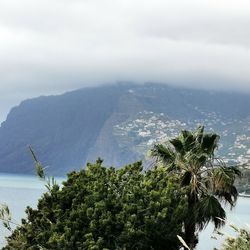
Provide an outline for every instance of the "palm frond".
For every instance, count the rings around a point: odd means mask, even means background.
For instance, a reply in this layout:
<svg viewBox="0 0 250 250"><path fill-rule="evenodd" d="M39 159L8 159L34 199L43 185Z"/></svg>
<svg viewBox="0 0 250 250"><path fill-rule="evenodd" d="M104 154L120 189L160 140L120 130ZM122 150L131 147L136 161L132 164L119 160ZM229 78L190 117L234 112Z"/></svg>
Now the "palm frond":
<svg viewBox="0 0 250 250"><path fill-rule="evenodd" d="M237 176L238 177L242 177L242 173L238 166L230 166L226 167L226 170L231 172L231 174L232 174L236 177Z"/></svg>
<svg viewBox="0 0 250 250"><path fill-rule="evenodd" d="M212 195L209 195L202 197L195 207L196 220L197 222L198 230L201 230L205 228L210 221L213 222L216 229L224 225L225 223L224 219L226 218L226 214L220 203L216 198L216 197Z"/></svg>
<svg viewBox="0 0 250 250"><path fill-rule="evenodd" d="M203 139L201 143L201 148L203 152L205 152L210 155L213 155L215 149L218 145L218 142L220 137L216 134L205 134L203 137Z"/></svg>
<svg viewBox="0 0 250 250"><path fill-rule="evenodd" d="M229 203L231 207L231 208L235 206L238 196L238 192L235 186L231 186L229 190L228 189L226 190L220 189L222 190L216 190L215 195L218 196L218 197L222 202Z"/></svg>
<svg viewBox="0 0 250 250"><path fill-rule="evenodd" d="M175 161L175 154L172 149L161 144L156 144L151 151L151 155L156 158L157 161L162 161L164 163L171 163Z"/></svg>
<svg viewBox="0 0 250 250"><path fill-rule="evenodd" d="M196 136L196 142L197 140L200 144L202 142L204 133L204 126L200 125L200 127L199 125L194 133L195 138Z"/></svg>
<svg viewBox="0 0 250 250"><path fill-rule="evenodd" d="M183 141L183 145L185 152L191 151L194 148L195 144L195 138L194 134L189 131L185 130L183 130L182 132L181 130L180 139Z"/></svg>
<svg viewBox="0 0 250 250"><path fill-rule="evenodd" d="M172 139L169 141L173 146L174 147L176 152L181 153L185 152L184 151L184 147L182 142L179 138L176 138Z"/></svg>
<svg viewBox="0 0 250 250"><path fill-rule="evenodd" d="M185 141L188 137L189 138L193 137L193 133L187 130L182 130L180 136L182 136L182 137Z"/></svg>
<svg viewBox="0 0 250 250"><path fill-rule="evenodd" d="M234 187L234 182L236 177L241 175L241 172L235 167L219 167L221 168L216 168L212 170L211 169L212 174L213 184L213 189L214 193L218 196L220 200L230 204L232 206L234 206L237 200L238 194L238 192L235 186Z"/></svg>

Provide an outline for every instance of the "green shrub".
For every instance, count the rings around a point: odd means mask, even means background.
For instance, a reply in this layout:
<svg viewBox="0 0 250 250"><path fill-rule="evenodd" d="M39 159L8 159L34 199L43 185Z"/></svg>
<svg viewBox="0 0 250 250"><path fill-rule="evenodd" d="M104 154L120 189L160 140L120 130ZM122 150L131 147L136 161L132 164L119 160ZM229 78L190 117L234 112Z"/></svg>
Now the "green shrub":
<svg viewBox="0 0 250 250"><path fill-rule="evenodd" d="M223 245L222 250L249 250L250 248L250 232L245 229L240 229L232 225L230 226L238 233L237 237L228 237Z"/></svg>
<svg viewBox="0 0 250 250"><path fill-rule="evenodd" d="M93 249L179 249L180 245L177 235L182 235L182 229L183 221L186 216L186 202L178 188L178 178L172 177L170 178L164 168L160 167L144 172L141 162L126 166L120 169L102 167L102 162L99 158L94 164L88 164L85 170L69 173L66 181L60 187L56 184L52 185L39 201L37 209L27 208L27 219L23 219L21 224L7 240L8 245L2 249Z"/></svg>

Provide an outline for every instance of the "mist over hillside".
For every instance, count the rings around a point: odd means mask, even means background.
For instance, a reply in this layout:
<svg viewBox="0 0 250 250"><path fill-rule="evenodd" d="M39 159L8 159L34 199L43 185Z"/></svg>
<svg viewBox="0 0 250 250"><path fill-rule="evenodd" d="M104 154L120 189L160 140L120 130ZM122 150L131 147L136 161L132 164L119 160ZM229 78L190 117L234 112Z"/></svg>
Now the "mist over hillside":
<svg viewBox="0 0 250 250"><path fill-rule="evenodd" d="M99 156L105 160L105 164L119 166L138 160L144 159L147 152L154 143L162 142L178 134L181 129L194 128L199 124L204 124L207 130L213 130L221 135L221 142L219 153L228 161L247 162L250 158L249 148L250 144L250 95L246 94L177 88L159 84L146 84L142 85L128 84L117 84L90 88L86 88L66 93L62 95L41 97L23 101L19 106L12 109L0 128L0 172L29 174L34 172L32 159L26 145L32 145L36 152L40 161L46 166L49 173L55 175L63 175L70 170L77 169L84 166L87 161L93 161Z"/></svg>

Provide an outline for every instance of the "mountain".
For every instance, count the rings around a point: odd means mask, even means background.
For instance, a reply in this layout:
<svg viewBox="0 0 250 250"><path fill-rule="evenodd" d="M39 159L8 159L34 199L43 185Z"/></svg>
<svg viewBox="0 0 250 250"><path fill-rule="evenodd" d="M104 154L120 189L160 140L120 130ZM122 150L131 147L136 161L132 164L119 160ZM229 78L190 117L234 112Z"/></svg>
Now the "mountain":
<svg viewBox="0 0 250 250"><path fill-rule="evenodd" d="M215 131L221 135L221 144L219 150L220 155L227 161L237 161L243 162L249 160L250 134L250 94L196 90L179 88L158 84L146 84L142 85L130 84L116 84L82 89L56 96L44 96L23 101L20 105L11 110L5 122L0 125L0 172L19 173L27 174L34 173L34 168L31 156L27 149L27 145L32 145L40 161L46 166L49 173L55 175L63 175L68 171L82 167L88 161L93 161L99 156L105 160L106 165L120 166L137 160L144 159L147 152L154 143L161 142L178 134L181 129L193 129L199 124L204 124L207 130Z"/></svg>

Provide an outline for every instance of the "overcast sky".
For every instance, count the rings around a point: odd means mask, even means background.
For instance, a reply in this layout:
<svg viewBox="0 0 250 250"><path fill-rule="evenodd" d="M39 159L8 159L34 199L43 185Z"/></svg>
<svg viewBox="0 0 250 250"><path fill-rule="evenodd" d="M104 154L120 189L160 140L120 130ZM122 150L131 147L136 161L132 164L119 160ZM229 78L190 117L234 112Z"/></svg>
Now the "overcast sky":
<svg viewBox="0 0 250 250"><path fill-rule="evenodd" d="M127 80L136 82L155 81L201 88L216 88L230 90L250 91L250 4L249 0L144 0L0 0L0 122L4 119L11 106L16 105L23 99L44 94L60 93L69 90L91 85Z"/></svg>

